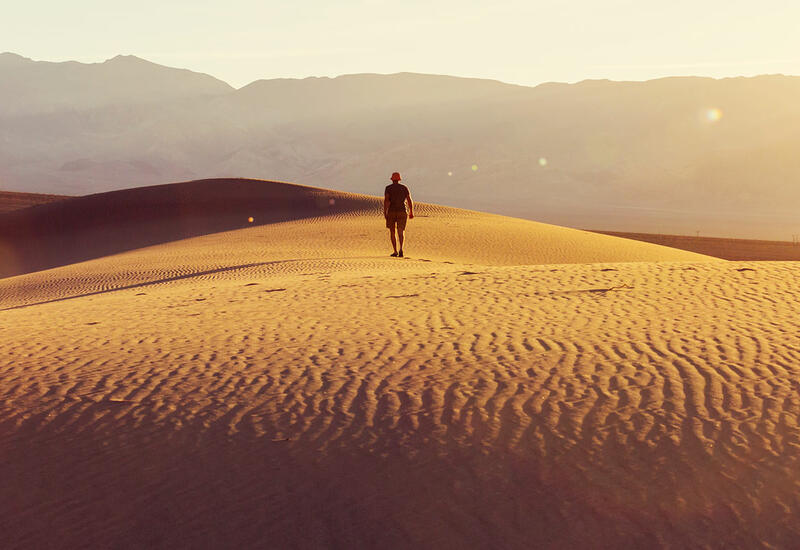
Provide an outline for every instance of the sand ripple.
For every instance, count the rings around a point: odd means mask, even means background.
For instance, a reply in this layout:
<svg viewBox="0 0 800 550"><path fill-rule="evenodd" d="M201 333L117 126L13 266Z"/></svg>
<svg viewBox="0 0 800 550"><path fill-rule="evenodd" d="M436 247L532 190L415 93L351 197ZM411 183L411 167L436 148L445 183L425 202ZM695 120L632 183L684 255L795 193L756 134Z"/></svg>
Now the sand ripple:
<svg viewBox="0 0 800 550"><path fill-rule="evenodd" d="M413 260L400 263L388 258L332 258L247 266L183 278L185 271L164 272L158 284L135 283L129 273L104 289L90 275L54 278L52 285L3 280L4 302L14 291L18 308L3 311L0 350L0 431L6 482L2 500L4 547L42 546L58 535L62 545L196 547L259 545L276 548L324 546L465 547L715 547L790 546L797 540L800 348L795 263L639 263L496 267Z"/></svg>

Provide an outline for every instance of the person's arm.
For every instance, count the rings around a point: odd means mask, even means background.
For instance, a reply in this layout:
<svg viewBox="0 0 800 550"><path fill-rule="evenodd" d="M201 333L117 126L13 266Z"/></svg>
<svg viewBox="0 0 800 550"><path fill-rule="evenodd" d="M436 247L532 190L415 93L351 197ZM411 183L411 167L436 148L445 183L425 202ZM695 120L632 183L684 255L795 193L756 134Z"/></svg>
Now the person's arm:
<svg viewBox="0 0 800 550"><path fill-rule="evenodd" d="M383 211L384 217L388 217L388 211L390 203L390 200L387 192L385 195L383 206Z"/></svg>
<svg viewBox="0 0 800 550"><path fill-rule="evenodd" d="M413 219L414 217L412 200L409 191L409 193L406 198L407 203L409 208L409 219Z"/></svg>

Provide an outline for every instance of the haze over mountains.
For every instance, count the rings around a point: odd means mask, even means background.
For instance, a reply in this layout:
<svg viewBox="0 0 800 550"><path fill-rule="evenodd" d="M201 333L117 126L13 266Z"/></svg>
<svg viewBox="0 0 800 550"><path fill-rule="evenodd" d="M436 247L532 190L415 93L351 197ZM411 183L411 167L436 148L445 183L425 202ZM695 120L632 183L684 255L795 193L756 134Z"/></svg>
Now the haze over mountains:
<svg viewBox="0 0 800 550"><path fill-rule="evenodd" d="M787 240L799 233L800 129L800 78L783 76L723 79L684 77L642 82L588 81L576 84L546 84L532 88L491 81L419 74L359 75L325 78L261 80L237 90L210 76L160 66L132 56L120 56L99 64L37 62L9 53L0 55L0 189L63 194L81 194L205 177L255 177L290 181L352 192L379 194L390 171L400 170L417 199L579 227L610 230L715 235Z"/></svg>

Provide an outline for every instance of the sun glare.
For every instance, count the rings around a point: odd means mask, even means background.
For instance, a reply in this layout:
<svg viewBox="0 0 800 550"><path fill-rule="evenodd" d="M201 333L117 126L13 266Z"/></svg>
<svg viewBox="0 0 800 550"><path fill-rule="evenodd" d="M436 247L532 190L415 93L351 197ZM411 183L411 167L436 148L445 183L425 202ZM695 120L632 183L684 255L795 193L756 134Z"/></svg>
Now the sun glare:
<svg viewBox="0 0 800 550"><path fill-rule="evenodd" d="M707 121L712 122L717 122L721 119L723 115L721 110L717 108L710 108L705 111L705 117Z"/></svg>

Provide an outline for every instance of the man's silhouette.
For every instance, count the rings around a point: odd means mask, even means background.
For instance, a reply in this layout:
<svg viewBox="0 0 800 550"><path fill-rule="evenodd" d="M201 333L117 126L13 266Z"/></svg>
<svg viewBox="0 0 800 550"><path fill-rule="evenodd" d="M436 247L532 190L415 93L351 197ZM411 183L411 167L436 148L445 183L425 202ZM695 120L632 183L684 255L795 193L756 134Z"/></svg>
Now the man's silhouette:
<svg viewBox="0 0 800 550"><path fill-rule="evenodd" d="M408 188L404 185L399 183L401 179L399 172L394 172L391 177L392 183L385 188L385 193L384 206L383 210L386 221L386 226L389 230L391 243L394 251L391 255L393 257L403 257L404 230L405 230L407 219L414 219L413 205ZM406 214L405 203L408 202L408 214ZM397 233L397 238L395 235L395 226ZM398 249L398 239L399 241L399 252Z"/></svg>

